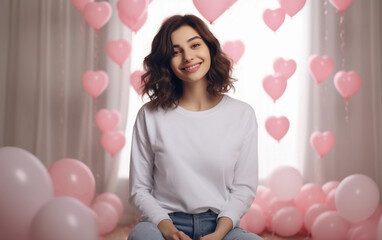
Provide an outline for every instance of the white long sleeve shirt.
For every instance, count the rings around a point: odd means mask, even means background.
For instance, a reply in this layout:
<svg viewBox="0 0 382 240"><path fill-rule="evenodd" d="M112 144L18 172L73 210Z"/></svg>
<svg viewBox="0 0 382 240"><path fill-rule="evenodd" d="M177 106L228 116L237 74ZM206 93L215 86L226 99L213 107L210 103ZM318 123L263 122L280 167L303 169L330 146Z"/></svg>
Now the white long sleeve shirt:
<svg viewBox="0 0 382 240"><path fill-rule="evenodd" d="M225 94L221 101L213 108L203 111L192 111L179 107L165 111L160 107L158 111L149 109L146 102L138 112L133 131L131 151L130 176L130 201L139 211L143 220L151 222L157 225L162 219L170 219L168 213L173 212L183 212L191 214L201 213L210 209L218 214L218 218L224 216L231 219L234 227L239 225L241 216L248 210L255 197L258 178L258 161L257 124L254 110L250 105Z"/></svg>

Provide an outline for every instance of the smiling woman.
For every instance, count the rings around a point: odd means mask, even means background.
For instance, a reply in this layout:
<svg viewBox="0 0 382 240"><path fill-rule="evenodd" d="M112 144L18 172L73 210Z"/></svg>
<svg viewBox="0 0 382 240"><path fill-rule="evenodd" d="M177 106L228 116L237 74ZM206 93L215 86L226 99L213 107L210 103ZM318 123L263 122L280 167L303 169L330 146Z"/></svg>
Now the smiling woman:
<svg viewBox="0 0 382 240"><path fill-rule="evenodd" d="M262 20L263 11L268 8L274 9L280 6L277 1L259 0L260 1L242 0L236 3L211 24L207 24L209 28L219 40L221 44L240 40L244 45L244 51L240 60L233 65L232 77L238 80L235 84L235 91L229 91L227 94L248 103L256 109L259 126L259 173L260 181L264 181L274 168L280 165L289 165L301 169L302 156L301 151L301 139L298 129L304 129L305 120L299 116L305 116L301 111L305 110L307 102L299 100L305 97L309 74L305 65L305 61L309 56L308 42L310 38L309 31L309 8L310 2L306 3L305 7L291 19L288 17L276 33L269 29ZM191 13L203 19L191 1L165 0L155 0L149 5L147 22L138 33L132 36L132 45L131 66L132 70L142 69L142 61L147 54L154 36L163 20L173 13ZM288 88L275 105L272 100L263 89L262 82L263 78L273 72L273 61L280 57L287 59L294 59L298 65L295 73L288 81ZM274 140L265 129L265 121L270 115L287 117L290 123L289 130L280 142ZM147 99L143 102L132 87L130 91L126 133L127 139L126 146L130 146L133 126L136 114L143 103L150 99ZM130 149L125 147L120 158L123 159L120 169L120 175L128 177ZM215 69L221 66L221 62L211 62ZM168 53L171 58L175 50L171 48ZM183 105L187 108L197 110L197 107L193 108ZM207 46L209 41L203 39Z"/></svg>
<svg viewBox="0 0 382 240"><path fill-rule="evenodd" d="M139 111L134 125L131 149L130 170L130 202L140 212L141 222L136 225L129 236L129 240L160 239L187 240L232 239L255 240L262 239L255 234L239 228L240 217L250 208L256 192L258 178L257 171L257 124L254 110L250 105L225 94L233 85L233 80L230 75L232 67L232 63L221 50L220 43L213 35L202 20L192 15L175 15L165 21L154 38L150 54L145 58L144 65L146 72L143 76L144 86L143 93L148 95L152 100L143 105Z"/></svg>

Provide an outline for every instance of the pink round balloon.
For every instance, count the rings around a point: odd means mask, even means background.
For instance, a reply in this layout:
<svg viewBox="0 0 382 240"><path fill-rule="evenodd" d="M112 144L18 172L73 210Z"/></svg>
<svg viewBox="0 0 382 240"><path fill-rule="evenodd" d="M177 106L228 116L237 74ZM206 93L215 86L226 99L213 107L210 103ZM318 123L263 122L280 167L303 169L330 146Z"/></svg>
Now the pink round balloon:
<svg viewBox="0 0 382 240"><path fill-rule="evenodd" d="M289 128L289 120L284 116L280 117L276 117L273 116L269 117L268 117L265 124L265 127L268 133L275 139L279 142L284 137L287 132Z"/></svg>
<svg viewBox="0 0 382 240"><path fill-rule="evenodd" d="M91 208L94 212L96 216L96 220L98 228L98 231L99 235L104 235L109 233L114 230L117 225L118 221L118 214L116 210L110 203L106 202L97 202L92 205Z"/></svg>
<svg viewBox="0 0 382 240"><path fill-rule="evenodd" d="M366 220L368 221L364 221L358 225L349 229L347 236L347 240L368 240L377 239L377 233L378 223L370 220Z"/></svg>
<svg viewBox="0 0 382 240"><path fill-rule="evenodd" d="M133 86L134 90L139 94L137 95L142 95L143 93L144 83L143 83L141 78L144 73L144 72L137 70L138 71L134 71L130 76L130 84Z"/></svg>
<svg viewBox="0 0 382 240"><path fill-rule="evenodd" d="M310 233L312 230L312 226L316 218L321 214L330 210L328 206L326 204L322 203L315 203L317 204L313 204L306 212L304 216L304 225L306 230Z"/></svg>
<svg viewBox="0 0 382 240"><path fill-rule="evenodd" d="M275 31L281 26L285 19L285 12L281 9L282 8L273 10L269 9L266 9L263 13L263 19L265 23L271 30Z"/></svg>
<svg viewBox="0 0 382 240"><path fill-rule="evenodd" d="M85 7L83 11L83 15L85 19L88 23L91 26L97 31L108 22L111 17L112 11L111 5L107 2L88 2L85 6Z"/></svg>
<svg viewBox="0 0 382 240"><path fill-rule="evenodd" d="M112 157L116 154L122 149L125 144L126 140L125 139L124 133L120 131L113 131L111 132L106 132L102 135L101 140L101 144L105 151L107 151Z"/></svg>
<svg viewBox="0 0 382 240"><path fill-rule="evenodd" d="M340 12L342 12L348 8L353 2L353 0L329 0L332 5Z"/></svg>
<svg viewBox="0 0 382 240"><path fill-rule="evenodd" d="M91 71L86 71L83 75L82 79L82 83L83 87L88 94L92 96L94 100L105 90L108 84L108 78L107 74L103 71L95 71L97 72Z"/></svg>
<svg viewBox="0 0 382 240"><path fill-rule="evenodd" d="M273 193L279 200L284 201L292 200L299 192L303 184L302 174L295 168L288 166L281 166L274 169L268 178L268 184Z"/></svg>
<svg viewBox="0 0 382 240"><path fill-rule="evenodd" d="M118 111L112 110L102 109L96 113L96 118L95 116L96 124L101 131L103 132L114 131L118 126L121 120L120 114Z"/></svg>
<svg viewBox="0 0 382 240"><path fill-rule="evenodd" d="M342 71L338 71L340 72L337 72L334 78L334 83L337 90L344 98L346 100L355 94L360 88L362 83L362 79L360 75L357 72L353 71L348 72Z"/></svg>
<svg viewBox="0 0 382 240"><path fill-rule="evenodd" d="M37 214L35 216L31 228L30 240L62 240L75 239L98 240L98 232L94 216L91 210L81 202L71 197L58 197L53 199L40 208Z"/></svg>
<svg viewBox="0 0 382 240"><path fill-rule="evenodd" d="M333 211L328 211L319 215L314 222L312 228L312 235L315 240L345 240L346 238L349 227L348 223L343 219L341 217L337 212Z"/></svg>
<svg viewBox="0 0 382 240"><path fill-rule="evenodd" d="M83 13L84 9L86 4L90 2L92 2L95 0L70 0L73 5L82 13Z"/></svg>
<svg viewBox="0 0 382 240"><path fill-rule="evenodd" d="M335 197L336 189L332 189L326 197L325 202L326 203L330 210L336 211L337 210L335 204Z"/></svg>
<svg viewBox="0 0 382 240"><path fill-rule="evenodd" d="M277 233L279 235L285 237L290 237L298 233L301 228L303 224L303 216L301 212L295 207L291 206L280 209L275 215L274 214L272 221L272 225L273 231Z"/></svg>
<svg viewBox="0 0 382 240"><path fill-rule="evenodd" d="M263 87L264 89L267 93L274 101L274 102L281 97L285 90L287 86L287 79L283 76L279 74L275 74L277 75L270 75L266 76L263 80Z"/></svg>
<svg viewBox="0 0 382 240"><path fill-rule="evenodd" d="M318 184L312 183L308 183L304 185L303 185L300 191L295 198L294 201L297 207L301 212L305 214L305 213L313 204L318 203L324 203L325 201L325 195L322 189Z"/></svg>
<svg viewBox="0 0 382 240"><path fill-rule="evenodd" d="M295 61L293 59L285 60L282 58L277 58L274 62L273 66L274 68L275 73L281 74L282 75L287 79L288 79L295 73L296 69L297 66Z"/></svg>
<svg viewBox="0 0 382 240"><path fill-rule="evenodd" d="M335 199L335 204L339 214L345 219L350 222L359 222L365 220L372 215L377 208L378 207L380 195L378 186L376 184L372 179L365 175L359 174L354 174L347 177L341 181L337 188Z"/></svg>
<svg viewBox="0 0 382 240"><path fill-rule="evenodd" d="M282 201L276 198L271 200L268 206L268 213L272 216L274 216L280 209L291 206L295 206L294 205L293 201Z"/></svg>
<svg viewBox="0 0 382 240"><path fill-rule="evenodd" d="M231 60L232 58L234 65L235 63L236 65L243 55L245 50L245 47L243 42L239 40L235 41L228 41L223 44L223 49L224 51Z"/></svg>
<svg viewBox="0 0 382 240"><path fill-rule="evenodd" d="M322 187L323 190L326 196L332 189L338 188L336 187L340 184L339 183L338 181L328 181L330 182L326 182Z"/></svg>
<svg viewBox="0 0 382 240"><path fill-rule="evenodd" d="M266 222L265 216L261 207L255 204L253 204L248 211L242 218L240 222L240 227L246 230L256 234L259 234L263 232L265 228Z"/></svg>
<svg viewBox="0 0 382 240"><path fill-rule="evenodd" d="M79 200L86 205L89 206L93 199L95 192L95 180L93 175L90 169L82 162L76 159L66 158L67 159L62 159L53 163L48 170L53 183L54 189L54 196L67 196L75 198Z"/></svg>
<svg viewBox="0 0 382 240"><path fill-rule="evenodd" d="M317 84L319 84L327 79L332 73L334 69L334 61L329 57L327 56L313 55L309 58L309 64L308 62L310 72L314 79L316 80Z"/></svg>
<svg viewBox="0 0 382 240"><path fill-rule="evenodd" d="M328 131L322 133L318 131L315 131L311 136L310 141L311 145L316 152L320 155L320 158L322 158L327 154L328 154L335 144L335 136L332 132Z"/></svg>
<svg viewBox="0 0 382 240"><path fill-rule="evenodd" d="M23 149L16 147L1 147L0 150L0 239L28 239L28 234L33 217L41 207L53 197L53 185L46 169L39 159L29 152Z"/></svg>
<svg viewBox="0 0 382 240"><path fill-rule="evenodd" d="M204 18L208 20L211 24L228 9L238 0L211 0L207 1L203 0L193 0L193 2L196 8L201 14Z"/></svg>
<svg viewBox="0 0 382 240"><path fill-rule="evenodd" d="M93 203L94 204L98 202L105 202L110 204L114 207L116 211L118 216L118 220L120 220L122 218L123 212L123 205L119 197L116 195L112 193L104 193L99 195L95 198L95 199Z"/></svg>
<svg viewBox="0 0 382 240"><path fill-rule="evenodd" d="M284 10L290 17L292 17L302 9L305 4L306 0L292 0L294 1L286 0L278 0L279 4L280 4L280 8Z"/></svg>
<svg viewBox="0 0 382 240"><path fill-rule="evenodd" d="M106 47L106 51L109 57L122 68L122 66L126 60L130 55L131 51L131 46L130 42L126 39L120 39L118 40L109 40Z"/></svg>
<svg viewBox="0 0 382 240"><path fill-rule="evenodd" d="M256 198L258 198L262 196L267 190L268 188L262 185L258 185L256 193Z"/></svg>
<svg viewBox="0 0 382 240"><path fill-rule="evenodd" d="M136 21L134 21L130 19L125 17L119 13L118 14L119 17L122 23L132 30L133 32L137 33L140 28L144 25L147 20L148 14L147 16L147 11L146 11L143 16Z"/></svg>
<svg viewBox="0 0 382 240"><path fill-rule="evenodd" d="M144 17L144 16L147 12L149 2L145 0L118 0L117 4L117 8L119 13L124 19L128 19L130 21L134 24L136 24L140 19Z"/></svg>

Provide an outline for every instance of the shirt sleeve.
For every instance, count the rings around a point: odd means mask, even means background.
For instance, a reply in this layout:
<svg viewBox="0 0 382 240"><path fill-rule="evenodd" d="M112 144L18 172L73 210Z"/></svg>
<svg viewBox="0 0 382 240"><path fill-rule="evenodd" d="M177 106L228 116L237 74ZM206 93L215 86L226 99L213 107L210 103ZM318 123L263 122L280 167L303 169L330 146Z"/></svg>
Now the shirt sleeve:
<svg viewBox="0 0 382 240"><path fill-rule="evenodd" d="M153 186L154 153L148 140L146 122L143 108L138 112L136 121L133 129L131 149L130 167L129 192L130 194L129 201L139 212L143 220L151 222L157 226L161 220L170 218L166 211L161 207L151 193Z"/></svg>
<svg viewBox="0 0 382 240"><path fill-rule="evenodd" d="M253 202L254 198L255 198L258 181L258 134L257 123L255 113L251 107L250 116L246 125L247 130L239 156L239 158L236 163L234 171L234 176L232 185L228 199L222 209L217 218L223 217L227 217L231 219L233 223L233 227L238 227L240 223L240 219L248 210Z"/></svg>

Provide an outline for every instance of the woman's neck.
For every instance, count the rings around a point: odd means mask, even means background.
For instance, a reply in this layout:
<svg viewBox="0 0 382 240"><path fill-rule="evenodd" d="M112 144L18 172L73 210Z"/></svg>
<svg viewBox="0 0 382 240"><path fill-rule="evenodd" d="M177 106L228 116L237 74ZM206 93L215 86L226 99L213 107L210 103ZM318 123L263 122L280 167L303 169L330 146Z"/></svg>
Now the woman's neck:
<svg viewBox="0 0 382 240"><path fill-rule="evenodd" d="M183 95L179 100L178 105L188 110L193 111L202 111L207 110L217 105L223 97L223 93L217 96L214 96L207 92L206 87L207 89L207 81L199 81L192 83L183 83Z"/></svg>

